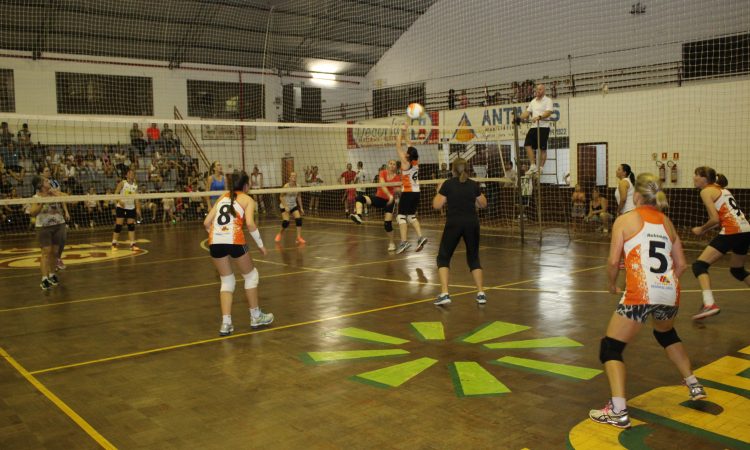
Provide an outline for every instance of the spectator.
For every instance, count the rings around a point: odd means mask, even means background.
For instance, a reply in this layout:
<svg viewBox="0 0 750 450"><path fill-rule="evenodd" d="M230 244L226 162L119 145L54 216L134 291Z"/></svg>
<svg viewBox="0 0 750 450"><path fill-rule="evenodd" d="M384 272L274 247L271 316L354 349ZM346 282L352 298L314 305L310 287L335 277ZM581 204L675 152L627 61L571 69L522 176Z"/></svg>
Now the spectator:
<svg viewBox="0 0 750 450"><path fill-rule="evenodd" d="M9 194L13 188L13 186L10 180L10 175L5 168L0 159L0 193L5 194Z"/></svg>
<svg viewBox="0 0 750 450"><path fill-rule="evenodd" d="M68 160L66 163L64 170L63 177L62 177L64 189L67 190L71 188L72 186L76 184L77 172L76 167L74 166L72 161Z"/></svg>
<svg viewBox="0 0 750 450"><path fill-rule="evenodd" d="M318 166L312 166L312 168L305 168L305 175L306 183L311 186L319 186L323 184L323 180L318 176ZM308 210L308 213L313 214L319 213L319 202L321 195L321 191L310 191L310 202Z"/></svg>
<svg viewBox="0 0 750 450"><path fill-rule="evenodd" d="M92 228L94 227L95 223L99 222L101 218L103 210L100 202L96 200L85 200L86 215L88 220L89 227ZM95 189L93 186L89 188L88 195L96 195Z"/></svg>
<svg viewBox="0 0 750 450"><path fill-rule="evenodd" d="M342 200L343 205L344 203L346 217L349 217L350 205L353 209L353 205L355 198L355 189L347 189L344 193ZM352 170L352 164L348 163L345 171L341 173L340 178L341 184L352 184L356 176L356 172Z"/></svg>
<svg viewBox="0 0 750 450"><path fill-rule="evenodd" d="M165 123L161 132L161 137L162 141L166 144L168 148L175 148L179 153L180 149L180 142L179 137L175 134L173 130L169 128L169 125Z"/></svg>
<svg viewBox="0 0 750 450"><path fill-rule="evenodd" d="M556 80L552 82L550 92L550 97L554 99L555 98L556 98L558 94L557 90L558 86L558 81Z"/></svg>
<svg viewBox="0 0 750 450"><path fill-rule="evenodd" d="M45 165L46 148L39 143L36 145L32 146L31 151L31 158L36 170L37 170Z"/></svg>
<svg viewBox="0 0 750 450"><path fill-rule="evenodd" d="M573 220L573 231L575 232L578 226L583 221L586 216L586 197L585 193L581 188L580 184L576 184L573 192L571 196L572 207L572 211L571 215Z"/></svg>
<svg viewBox="0 0 750 450"><path fill-rule="evenodd" d="M163 174L158 161L152 159L148 169L149 181L153 184L155 189L160 189L163 181Z"/></svg>
<svg viewBox="0 0 750 450"><path fill-rule="evenodd" d="M15 179L18 184L22 185L25 174L25 168L20 163L19 158L19 154L15 145L10 141L5 148L0 148L0 156L5 164L5 168L9 175Z"/></svg>
<svg viewBox="0 0 750 450"><path fill-rule="evenodd" d="M609 223L611 219L611 215L607 211L608 203L605 197L600 196L598 189L593 188L589 211L589 214L585 217L584 222L595 222L601 224L601 232L607 235Z"/></svg>
<svg viewBox="0 0 750 450"><path fill-rule="evenodd" d="M505 164L504 173L504 177L508 180L505 185L505 187L514 187L517 185L518 175L516 171L513 166L513 162L508 160Z"/></svg>
<svg viewBox="0 0 750 450"><path fill-rule="evenodd" d="M18 131L17 136L17 141L19 149L24 156L28 156L30 153L32 143L31 142L31 133L28 127L28 124L23 124L22 129Z"/></svg>
<svg viewBox="0 0 750 450"><path fill-rule="evenodd" d="M150 127L147 129L146 133L148 137L149 144L154 145L161 142L161 133L156 123L152 123Z"/></svg>
<svg viewBox="0 0 750 450"><path fill-rule="evenodd" d="M444 162L443 164L442 162L440 169L438 173L438 178L444 180L452 177L452 173L448 167L448 164Z"/></svg>
<svg viewBox="0 0 750 450"><path fill-rule="evenodd" d="M460 106L461 109L465 109L468 108L469 104L468 98L466 92L466 90L462 90L459 98Z"/></svg>
<svg viewBox="0 0 750 450"><path fill-rule="evenodd" d="M142 156L145 156L146 141L143 138L143 133L138 127L137 123L134 123L130 131L130 135L131 145L138 149L138 150Z"/></svg>
<svg viewBox="0 0 750 450"><path fill-rule="evenodd" d="M0 125L0 145L7 146L13 142L13 134L10 130L7 122L2 122Z"/></svg>

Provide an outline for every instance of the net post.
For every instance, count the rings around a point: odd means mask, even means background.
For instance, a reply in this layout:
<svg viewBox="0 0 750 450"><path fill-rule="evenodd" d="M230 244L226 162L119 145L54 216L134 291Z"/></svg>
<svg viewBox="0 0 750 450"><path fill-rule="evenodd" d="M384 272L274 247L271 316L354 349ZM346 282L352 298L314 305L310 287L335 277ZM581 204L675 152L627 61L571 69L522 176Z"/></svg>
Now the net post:
<svg viewBox="0 0 750 450"><path fill-rule="evenodd" d="M517 200L519 207L519 222L521 242L523 245L524 241L524 227L525 207L523 203L523 199L521 183L521 178L519 162L520 161L519 140L519 134L517 118L517 111L515 107L512 109L513 113L514 147L516 159L516 172L517 170L516 184Z"/></svg>

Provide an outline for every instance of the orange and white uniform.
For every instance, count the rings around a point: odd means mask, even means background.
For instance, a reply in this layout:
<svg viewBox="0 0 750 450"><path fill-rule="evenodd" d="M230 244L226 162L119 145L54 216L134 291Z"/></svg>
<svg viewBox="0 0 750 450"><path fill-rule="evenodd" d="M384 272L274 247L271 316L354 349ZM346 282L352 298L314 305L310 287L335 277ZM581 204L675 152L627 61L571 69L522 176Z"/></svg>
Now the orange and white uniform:
<svg viewBox="0 0 750 450"><path fill-rule="evenodd" d="M409 169L403 170L403 168L401 174L402 184L402 192L420 192L419 181L419 170L418 161L411 161Z"/></svg>
<svg viewBox="0 0 750 450"><path fill-rule="evenodd" d="M243 229L245 211L236 200L232 206L228 192L220 197L216 204L216 213L209 232L208 245L217 244L245 245L246 241ZM231 208L234 208L235 215L230 214Z"/></svg>
<svg viewBox="0 0 750 450"><path fill-rule="evenodd" d="M653 304L675 306L679 306L680 288L678 279L674 275L672 254L672 240L667 231L664 214L652 207L642 206L635 209L643 221L643 226L636 234L626 240L624 244L626 279L626 290L620 302L624 305L640 305Z"/></svg>
<svg viewBox="0 0 750 450"><path fill-rule="evenodd" d="M730 191L726 189L722 189L719 185L709 185L715 187L721 191L721 195L714 201L714 205L718 213L721 229L720 234L725 235L731 235L741 233L750 232L750 224L744 215Z"/></svg>

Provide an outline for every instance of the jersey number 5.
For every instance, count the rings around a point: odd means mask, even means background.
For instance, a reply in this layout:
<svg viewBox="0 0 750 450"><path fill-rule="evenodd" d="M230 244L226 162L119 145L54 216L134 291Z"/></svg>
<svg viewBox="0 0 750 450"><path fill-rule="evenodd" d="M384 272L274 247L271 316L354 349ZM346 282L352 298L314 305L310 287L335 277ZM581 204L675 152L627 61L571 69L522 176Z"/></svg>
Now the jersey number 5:
<svg viewBox="0 0 750 450"><path fill-rule="evenodd" d="M656 259L660 262L658 267L651 267L650 270L653 273L660 274L666 272L668 265L668 260L665 254L658 250L666 250L666 243L659 241L649 241L649 257Z"/></svg>

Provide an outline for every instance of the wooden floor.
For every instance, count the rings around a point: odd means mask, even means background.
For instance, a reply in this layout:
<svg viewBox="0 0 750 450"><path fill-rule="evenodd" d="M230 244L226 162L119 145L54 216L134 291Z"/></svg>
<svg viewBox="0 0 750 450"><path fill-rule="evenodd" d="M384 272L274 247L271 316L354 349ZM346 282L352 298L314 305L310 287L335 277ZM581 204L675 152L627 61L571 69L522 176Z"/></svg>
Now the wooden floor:
<svg viewBox="0 0 750 450"><path fill-rule="evenodd" d="M251 331L246 306L238 290L234 298L235 335L219 339L218 279L202 241L206 235L198 225L138 229L143 252L109 251L107 231L71 234L61 285L48 293L40 291L37 269L10 267L33 264L38 255L34 239L0 239L0 352L0 449L48 448L303 448L326 449L377 448L491 448L495 449L606 448L701 449L750 448L750 373L749 290L730 276L724 260L711 270L722 314L697 324L689 319L701 302L695 279L689 272L683 277L683 308L676 327L708 392L708 401L690 402L676 370L646 328L626 350L629 405L638 426L626 432L587 420L588 409L602 407L610 392L598 359L599 343L618 298L605 292L607 241L596 236L568 241L567 236L545 238L543 245L485 232L481 252L489 303L478 307L462 251L453 256L453 304L439 309L430 303L439 291L435 259L440 233L436 227L425 232L431 241L421 253L388 254L381 224L375 221L366 226L309 220L305 224L306 246L296 247L291 233L274 249L275 220L263 222L262 233L271 253L258 261L261 307L277 317L271 328ZM692 263L698 253L692 249L687 256Z"/></svg>

